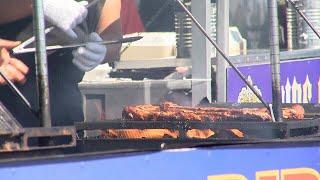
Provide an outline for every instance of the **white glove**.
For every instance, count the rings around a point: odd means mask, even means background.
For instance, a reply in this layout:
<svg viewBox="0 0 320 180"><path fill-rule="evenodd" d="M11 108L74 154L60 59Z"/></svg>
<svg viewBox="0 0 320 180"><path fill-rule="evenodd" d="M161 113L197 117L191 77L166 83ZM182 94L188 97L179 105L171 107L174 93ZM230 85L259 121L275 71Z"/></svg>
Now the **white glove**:
<svg viewBox="0 0 320 180"><path fill-rule="evenodd" d="M77 37L76 33L72 30L74 28L83 21L86 17L88 13L87 8L83 5L85 4L80 2L80 3L73 0L43 0L44 12L45 19L62 30L63 31L69 36L75 39L77 38Z"/></svg>
<svg viewBox="0 0 320 180"><path fill-rule="evenodd" d="M97 42L102 41L101 37L96 33L91 33L89 36L88 41L91 42L91 43L87 43L86 47L81 47L73 51L73 57L74 55L73 64L75 65L81 70L86 72L91 70L93 69L100 64L104 59L106 55L107 51L106 45L102 45L97 43L92 43L93 42Z"/></svg>

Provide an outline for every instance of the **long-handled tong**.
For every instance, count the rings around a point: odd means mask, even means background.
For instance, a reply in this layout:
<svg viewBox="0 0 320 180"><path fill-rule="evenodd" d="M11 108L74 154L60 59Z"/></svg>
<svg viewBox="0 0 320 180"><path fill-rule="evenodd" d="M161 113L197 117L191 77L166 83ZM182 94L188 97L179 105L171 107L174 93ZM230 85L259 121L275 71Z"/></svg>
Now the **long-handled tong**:
<svg viewBox="0 0 320 180"><path fill-rule="evenodd" d="M105 45L119 44L132 42L137 41L143 38L142 36L135 36L133 37L123 38L116 40L105 41L97 42L91 42L94 43ZM46 49L48 51L66 49L71 49L83 46L86 46L87 43L76 43L78 44L65 45L61 45L47 46ZM22 48L18 47L20 48L14 48L11 53L15 55L19 54L32 53L36 51L36 48Z"/></svg>

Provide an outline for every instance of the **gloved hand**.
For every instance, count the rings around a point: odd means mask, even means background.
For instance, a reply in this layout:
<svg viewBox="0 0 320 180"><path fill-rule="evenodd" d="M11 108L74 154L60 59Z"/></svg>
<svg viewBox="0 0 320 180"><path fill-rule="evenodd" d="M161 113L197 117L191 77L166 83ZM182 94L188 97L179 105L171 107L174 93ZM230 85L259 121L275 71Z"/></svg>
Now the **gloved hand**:
<svg viewBox="0 0 320 180"><path fill-rule="evenodd" d="M106 55L107 51L107 49L105 45L103 45L95 43L87 43L86 47L81 47L73 51L73 57L74 55L73 64L74 64L81 70L86 72L91 70L93 69L100 64L104 59ZM101 37L96 33L91 33L88 38L88 42L97 42L102 41Z"/></svg>
<svg viewBox="0 0 320 180"><path fill-rule="evenodd" d="M87 8L83 5L85 4L80 2L80 3L73 0L43 0L44 12L45 19L51 23L59 28L72 38L76 39L77 37L76 33L72 30L85 19L88 13Z"/></svg>

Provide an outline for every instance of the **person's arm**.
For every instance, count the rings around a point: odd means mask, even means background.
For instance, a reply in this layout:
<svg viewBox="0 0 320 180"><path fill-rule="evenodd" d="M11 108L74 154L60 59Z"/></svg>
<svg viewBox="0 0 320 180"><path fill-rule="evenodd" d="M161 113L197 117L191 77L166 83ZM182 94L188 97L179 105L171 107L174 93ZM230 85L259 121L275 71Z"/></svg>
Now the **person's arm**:
<svg viewBox="0 0 320 180"><path fill-rule="evenodd" d="M70 37L76 39L78 35L72 30L85 19L87 15L87 10L84 3L73 1L75 0L43 0L43 6L44 16L46 20L60 29L66 33ZM8 0L4 2L2 0L0 3L0 24L4 24L10 22L32 15L32 5L31 0Z"/></svg>
<svg viewBox="0 0 320 180"><path fill-rule="evenodd" d="M93 43L88 43L85 47L81 47L73 51L73 64L77 66L81 70L85 72L90 71L100 64L106 63L108 62L112 62L119 59L119 53L121 45L114 45L106 46ZM121 32L120 14L121 8L121 0L108 0L103 6L101 10L101 15L97 27L96 32L90 34L89 41L93 41L112 40L118 39L122 37Z"/></svg>
<svg viewBox="0 0 320 180"><path fill-rule="evenodd" d="M0 24L3 24L17 20L31 15L32 13L32 9L31 0L6 0L0 2Z"/></svg>
<svg viewBox="0 0 320 180"><path fill-rule="evenodd" d="M105 4L102 10L99 22L97 28L97 33L105 40L113 40L118 39L122 37L121 22L120 13L121 15L121 0L110 0L105 2ZM120 59L120 52L121 44L117 45L113 45L107 46L108 51L105 59L104 63L111 62L115 61Z"/></svg>

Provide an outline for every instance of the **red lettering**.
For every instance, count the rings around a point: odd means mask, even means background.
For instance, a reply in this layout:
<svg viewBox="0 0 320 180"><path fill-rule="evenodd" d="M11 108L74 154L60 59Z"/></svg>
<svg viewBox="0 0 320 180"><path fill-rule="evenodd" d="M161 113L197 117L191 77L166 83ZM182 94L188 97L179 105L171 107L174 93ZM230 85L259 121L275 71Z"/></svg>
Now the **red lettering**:
<svg viewBox="0 0 320 180"><path fill-rule="evenodd" d="M305 168L300 168L296 169L286 169L281 171L281 180L319 180L320 178L318 171L314 170L315 169Z"/></svg>

